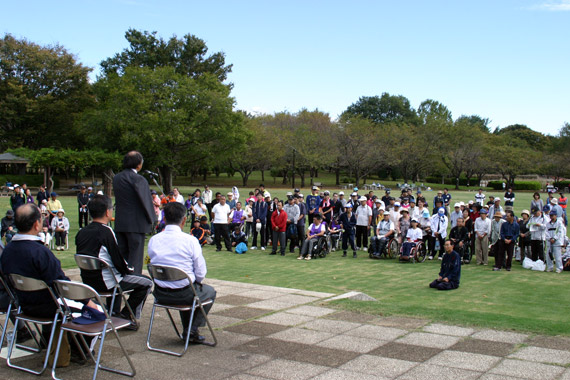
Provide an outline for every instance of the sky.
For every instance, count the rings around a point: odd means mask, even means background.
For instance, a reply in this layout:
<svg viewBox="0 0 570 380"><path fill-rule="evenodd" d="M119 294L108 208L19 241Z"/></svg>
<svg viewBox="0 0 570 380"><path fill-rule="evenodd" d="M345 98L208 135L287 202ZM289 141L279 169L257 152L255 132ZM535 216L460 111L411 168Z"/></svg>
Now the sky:
<svg viewBox="0 0 570 380"><path fill-rule="evenodd" d="M95 0L13 1L1 0L0 31L43 45L61 44L83 64L93 68L92 79L96 79L100 69L99 62L127 48L124 32L130 28L156 32L165 39L192 34L206 41L210 52L224 51L227 63L234 65L228 79L234 86L232 94L236 101L236 108L254 113L296 112L304 108L326 112L334 119L362 96L379 96L384 92L407 97L415 109L426 99L434 99L448 107L455 119L462 115L477 115L490 119L491 129L520 123L542 133L555 135L565 122L570 122L570 0L369 0L207 1Z"/></svg>

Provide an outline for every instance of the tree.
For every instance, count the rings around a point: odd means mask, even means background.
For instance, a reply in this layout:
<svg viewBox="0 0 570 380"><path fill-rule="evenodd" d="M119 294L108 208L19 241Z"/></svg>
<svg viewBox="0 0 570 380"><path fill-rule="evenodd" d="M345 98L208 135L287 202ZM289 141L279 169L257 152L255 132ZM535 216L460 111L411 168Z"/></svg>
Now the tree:
<svg viewBox="0 0 570 380"><path fill-rule="evenodd" d="M548 137L539 132L534 131L525 125L519 124L514 124L501 129L497 129L494 133L500 136L506 136L510 138L515 138L521 140L525 142L534 149L539 150L544 150L545 145L548 141Z"/></svg>
<svg viewBox="0 0 570 380"><path fill-rule="evenodd" d="M399 123L406 122L411 123L415 122L417 118L414 110L411 106L409 100L405 97L401 95L395 96L385 92L380 96L365 97L360 97L358 101L349 106L342 116L360 116L368 119L377 124L392 122Z"/></svg>
<svg viewBox="0 0 570 380"><path fill-rule="evenodd" d="M90 69L77 62L75 57L60 45L48 46L41 46L23 39L19 40L7 33L0 41L0 149L23 146L35 149L46 147L62 148L84 146L84 140L79 132L76 122L84 110L92 106L94 99L92 95L88 77Z"/></svg>
<svg viewBox="0 0 570 380"><path fill-rule="evenodd" d="M490 127L489 129L490 120L487 118L483 118L477 115L473 115L469 116L465 115L461 115L456 121L457 122L463 122L467 123L473 127L476 128L480 129L482 132L486 133L490 133Z"/></svg>

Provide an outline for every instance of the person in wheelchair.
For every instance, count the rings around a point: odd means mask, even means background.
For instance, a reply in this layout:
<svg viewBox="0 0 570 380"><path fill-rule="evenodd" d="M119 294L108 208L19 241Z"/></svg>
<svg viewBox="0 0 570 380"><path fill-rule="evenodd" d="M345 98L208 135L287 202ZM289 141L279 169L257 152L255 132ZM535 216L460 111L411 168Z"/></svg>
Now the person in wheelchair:
<svg viewBox="0 0 570 380"><path fill-rule="evenodd" d="M390 219L390 213L386 212L383 215L383 220L381 220L377 227L377 232L376 236L372 238L372 253L371 257L376 258L380 258L386 246L390 239L396 237L396 232L394 224Z"/></svg>
<svg viewBox="0 0 570 380"><path fill-rule="evenodd" d="M304 259L307 260L311 260L313 251L313 246L318 242L319 238L325 235L326 231L326 225L322 221L323 217L319 214L315 214L313 218L313 223L309 227L307 231L307 236L302 246L300 254L298 258L300 260Z"/></svg>
<svg viewBox="0 0 570 380"><path fill-rule="evenodd" d="M456 220L457 225L451 229L449 239L454 243L455 251L458 252L464 262L469 263L468 247L470 244L469 230L465 226L465 222L463 217L461 217Z"/></svg>
<svg viewBox="0 0 570 380"><path fill-rule="evenodd" d="M339 242L341 236L342 228L339 221L338 220L333 218L331 222L331 225L329 231L330 235L331 247L331 251L335 251L338 246L338 242Z"/></svg>
<svg viewBox="0 0 570 380"><path fill-rule="evenodd" d="M419 224L417 219L411 219L411 226L408 230L406 236L406 240L402 246L402 251L400 259L405 261L409 261L412 249L422 240L423 234L421 230L418 225Z"/></svg>

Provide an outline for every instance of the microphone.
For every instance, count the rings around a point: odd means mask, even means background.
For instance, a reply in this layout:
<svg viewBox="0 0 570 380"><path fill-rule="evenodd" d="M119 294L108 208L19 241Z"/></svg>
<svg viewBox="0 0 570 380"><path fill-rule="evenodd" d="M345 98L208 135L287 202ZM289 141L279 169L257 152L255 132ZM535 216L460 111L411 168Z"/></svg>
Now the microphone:
<svg viewBox="0 0 570 380"><path fill-rule="evenodd" d="M144 173L147 174L151 175L152 176L157 176L158 178L158 174L149 170L144 170Z"/></svg>

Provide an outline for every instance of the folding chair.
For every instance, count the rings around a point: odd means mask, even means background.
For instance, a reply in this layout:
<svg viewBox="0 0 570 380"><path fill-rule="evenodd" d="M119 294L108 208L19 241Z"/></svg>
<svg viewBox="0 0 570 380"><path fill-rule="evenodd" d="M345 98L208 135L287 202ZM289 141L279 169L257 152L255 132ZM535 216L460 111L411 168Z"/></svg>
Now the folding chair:
<svg viewBox="0 0 570 380"><path fill-rule="evenodd" d="M5 320L1 327L2 331L0 339L0 353L6 336L7 330L10 314L12 310L13 306L15 306L14 299L15 299L11 291L4 280L2 275L0 272L0 286L2 286L10 299L9 303L7 308L0 308L0 315L5 315Z"/></svg>
<svg viewBox="0 0 570 380"><path fill-rule="evenodd" d="M9 277L14 288L15 289L22 292L29 292L47 289L54 302L58 306L53 319L48 318L34 317L28 315L22 312L20 304L15 317L13 336L8 346L7 363L9 367L17 369L37 375L41 375L47 367L53 341L55 331L55 327L61 316L62 312L55 295L50 287L43 281L11 273ZM52 328L49 340L46 345L47 347L42 369L37 371L24 367L12 364L11 357L16 340L17 340L19 322L30 323L34 324L41 338L41 333L37 325L43 326L52 325ZM38 347L37 349L29 347L19 347L34 352L39 353L41 350L40 342L34 337L34 339Z"/></svg>
<svg viewBox="0 0 570 380"><path fill-rule="evenodd" d="M115 286L110 290L98 293L101 298L111 298L111 302L108 311L112 316L117 293L119 294L122 300L127 307L131 319L133 323L136 323L136 317L127 300L125 295L132 292L132 290L123 291L120 286L114 273L107 262L97 257L81 254L79 253L75 255L75 260L78 266L81 270L94 271L99 271L105 269L107 269L112 276L115 283Z"/></svg>
<svg viewBox="0 0 570 380"><path fill-rule="evenodd" d="M213 330L207 317L207 313L202 306L213 303L213 300L209 299L202 301L198 297L191 279L186 272L178 268L170 266L161 266L149 264L148 269L150 275L153 280L166 281L175 281L187 279L195 296L191 305L166 305L158 302L156 298L153 304L146 344L149 350L172 355L180 357L184 355L188 349L191 331L191 327L196 309L199 309L203 315L213 338L214 342L205 342L204 345L217 346L217 340ZM171 351L151 346L150 342L152 329L155 315L156 308L162 308L166 310L171 323L178 337L185 342L184 350L180 352ZM180 333L169 310L182 311L191 311L191 315L187 329L187 333L185 337Z"/></svg>
<svg viewBox="0 0 570 380"><path fill-rule="evenodd" d="M50 247L48 247L52 250L54 250L56 246L55 244L56 244L55 232L52 232L51 234ZM65 249L68 250L69 248L69 230L66 234L65 241Z"/></svg>
<svg viewBox="0 0 570 380"><path fill-rule="evenodd" d="M105 320L91 324L74 324L71 309L66 303L66 299L70 300L79 301L87 299L95 299L96 303L101 304L101 299L98 293L91 287L82 283L70 281L56 280L54 284L57 292L60 296L63 302L63 316L56 348L56 352L52 369L52 379L59 380L55 373L57 360L59 355L59 351L63 335L67 331L79 335L81 343L91 358L95 363L94 373L92 379L95 380L99 368L111 372L131 377L135 376L136 371L132 362L119 337L117 330L125 327L131 324L129 320L116 317L111 317L104 307L102 308L105 315ZM127 360L132 371L129 372L107 367L100 365L106 334L112 330L123 353ZM95 337L101 340L96 359L93 355L83 336Z"/></svg>

